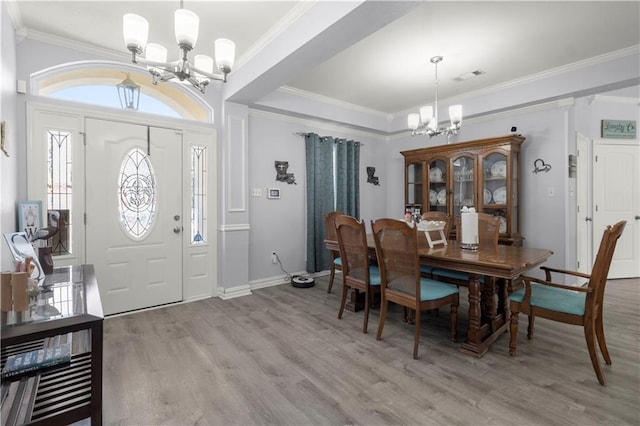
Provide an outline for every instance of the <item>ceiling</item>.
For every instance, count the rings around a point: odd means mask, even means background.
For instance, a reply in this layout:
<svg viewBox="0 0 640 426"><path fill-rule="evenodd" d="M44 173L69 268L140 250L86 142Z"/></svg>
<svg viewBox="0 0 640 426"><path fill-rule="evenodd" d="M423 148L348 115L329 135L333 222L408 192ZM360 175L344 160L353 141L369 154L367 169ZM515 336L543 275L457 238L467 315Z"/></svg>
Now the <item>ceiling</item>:
<svg viewBox="0 0 640 426"><path fill-rule="evenodd" d="M445 58L439 66L439 99L449 98L485 88L514 82L537 74L583 61L618 50L640 45L640 1L623 1L483 2L428 1L407 3L407 13L382 28L373 27L357 40L347 38L344 46L331 46L332 52L340 52L328 58L318 53L319 62L287 74L292 76L284 85L303 91L336 99L388 114L403 112L433 100L434 66L428 61L431 56L441 55ZM122 37L122 14L132 12L145 16L150 22L149 41L161 43L177 56L173 32L173 12L179 5L179 1L42 1L20 0L8 3L9 13L20 36L59 43L70 40L121 54L124 61L127 53ZM213 40L221 36L236 41L236 71L280 31L316 2L270 1L186 1L184 6L200 16L200 35L194 52L213 55ZM468 80L458 79L460 75L478 70L484 73ZM366 26L369 20L363 20L358 26Z"/></svg>

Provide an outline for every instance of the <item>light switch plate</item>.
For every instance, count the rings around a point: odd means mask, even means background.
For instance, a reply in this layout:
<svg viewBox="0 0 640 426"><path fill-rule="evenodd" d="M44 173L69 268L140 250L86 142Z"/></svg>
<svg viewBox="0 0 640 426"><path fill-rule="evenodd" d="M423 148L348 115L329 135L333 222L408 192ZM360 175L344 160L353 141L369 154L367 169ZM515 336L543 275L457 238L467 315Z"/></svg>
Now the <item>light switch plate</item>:
<svg viewBox="0 0 640 426"><path fill-rule="evenodd" d="M260 188L252 188L252 194L251 192L252 197L261 197L262 195L262 189Z"/></svg>

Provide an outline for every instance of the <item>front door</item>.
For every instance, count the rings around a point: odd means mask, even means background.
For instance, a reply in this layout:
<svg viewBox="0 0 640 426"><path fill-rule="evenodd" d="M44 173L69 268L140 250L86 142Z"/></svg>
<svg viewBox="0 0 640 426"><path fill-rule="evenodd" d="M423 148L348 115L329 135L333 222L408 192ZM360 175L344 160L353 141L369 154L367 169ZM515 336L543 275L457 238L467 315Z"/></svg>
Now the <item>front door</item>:
<svg viewBox="0 0 640 426"><path fill-rule="evenodd" d="M94 264L99 283L102 302L105 315L149 307L182 300L182 220L181 216L182 196L181 192L182 176L182 135L174 130L96 119L86 119L86 262Z"/></svg>
<svg viewBox="0 0 640 426"><path fill-rule="evenodd" d="M593 227L594 251L597 251L603 231L607 225L612 225L621 220L626 220L627 224L617 245L609 272L609 278L619 278L640 277L640 147L637 141L629 142L601 140L594 144L593 202L594 206Z"/></svg>

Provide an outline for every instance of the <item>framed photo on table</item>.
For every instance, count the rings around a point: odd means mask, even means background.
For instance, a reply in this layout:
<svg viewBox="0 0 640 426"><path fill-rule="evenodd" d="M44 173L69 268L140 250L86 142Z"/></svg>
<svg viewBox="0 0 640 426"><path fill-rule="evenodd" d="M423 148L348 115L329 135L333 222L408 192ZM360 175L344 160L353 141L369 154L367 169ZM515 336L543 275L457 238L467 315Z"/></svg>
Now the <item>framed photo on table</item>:
<svg viewBox="0 0 640 426"><path fill-rule="evenodd" d="M37 231L43 227L43 217L42 202L39 200L23 200L18 202L18 227L19 232L24 232L31 241L35 236Z"/></svg>

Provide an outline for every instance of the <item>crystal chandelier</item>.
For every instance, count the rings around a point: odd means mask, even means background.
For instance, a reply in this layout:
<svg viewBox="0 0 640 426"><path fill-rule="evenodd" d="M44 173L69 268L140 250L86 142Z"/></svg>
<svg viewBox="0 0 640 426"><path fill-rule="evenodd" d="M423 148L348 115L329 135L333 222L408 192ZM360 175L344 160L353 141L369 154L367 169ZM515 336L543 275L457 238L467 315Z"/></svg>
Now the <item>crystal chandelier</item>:
<svg viewBox="0 0 640 426"><path fill-rule="evenodd" d="M462 105L453 105L449 107L450 126L446 127L439 127L438 116L438 87L439 83L438 76L438 63L442 61L443 56L434 56L429 61L435 65L435 78L434 82L435 88L435 101L434 106L424 106L420 108L420 114L414 113L408 115L408 126L411 130L411 135L427 135L431 137L443 134L447 135L456 134L460 127L462 120Z"/></svg>
<svg viewBox="0 0 640 426"><path fill-rule="evenodd" d="M151 43L147 44L149 24L145 18L135 14L125 14L123 18L123 30L124 40L127 48L132 54L132 62L147 65L147 69L153 77L153 84L174 79L182 81L187 81L203 93L210 80L221 80L225 83L234 63L235 51L235 45L233 41L226 39L216 39L215 44L215 60L217 68L222 74L213 74L213 59L206 55L195 55L193 65L189 62L187 55L195 46L197 40L199 27L199 17L193 12L184 8L181 0L179 9L175 11L174 20L174 29L176 41L180 50L180 58L172 62L167 62L167 49L159 44ZM140 57L143 53L145 57Z"/></svg>

